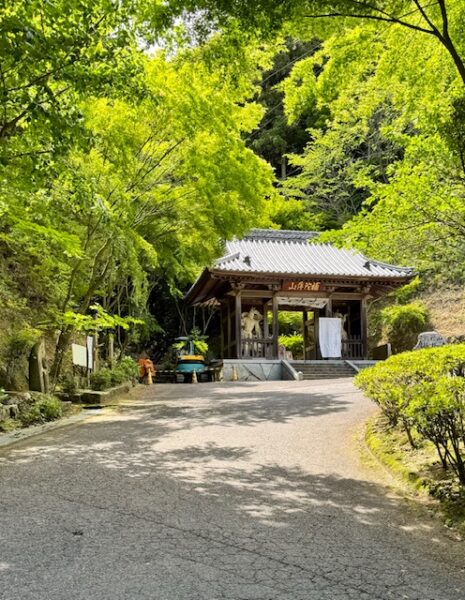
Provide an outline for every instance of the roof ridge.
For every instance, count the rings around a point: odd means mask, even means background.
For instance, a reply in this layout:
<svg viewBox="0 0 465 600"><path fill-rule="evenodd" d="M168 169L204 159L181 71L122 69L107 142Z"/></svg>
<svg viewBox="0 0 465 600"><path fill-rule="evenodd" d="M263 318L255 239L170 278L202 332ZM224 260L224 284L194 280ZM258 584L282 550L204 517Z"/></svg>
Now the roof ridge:
<svg viewBox="0 0 465 600"><path fill-rule="evenodd" d="M306 241L319 235L319 232L311 231L292 230L274 229L263 229L257 228L251 230L241 238L241 240L254 241L286 241L301 242Z"/></svg>
<svg viewBox="0 0 465 600"><path fill-rule="evenodd" d="M241 257L241 251L236 251L238 252L230 253L221 257L214 261L215 266L217 266L223 263L231 262L232 261Z"/></svg>
<svg viewBox="0 0 465 600"><path fill-rule="evenodd" d="M382 267L391 268L396 270L415 271L415 268L410 266L400 266L370 258L366 257L364 254L360 253L361 256L368 262Z"/></svg>

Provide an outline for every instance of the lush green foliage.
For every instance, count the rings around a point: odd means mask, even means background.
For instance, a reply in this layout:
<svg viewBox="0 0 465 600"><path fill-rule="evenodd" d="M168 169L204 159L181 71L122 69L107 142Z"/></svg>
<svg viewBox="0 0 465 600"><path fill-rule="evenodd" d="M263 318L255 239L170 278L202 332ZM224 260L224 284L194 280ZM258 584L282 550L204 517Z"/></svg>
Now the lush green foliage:
<svg viewBox="0 0 465 600"><path fill-rule="evenodd" d="M145 344L157 330L157 311L163 294L176 299L195 276L221 252L221 242L256 225L339 230L325 234L327 239L362 249L375 258L417 265L430 281L445 279L464 281L465 223L465 47L462 32L465 10L462 2L391 0L366 4L355 0L256 0L167 0L94 0L48 2L20 0L7 4L1 14L0 225L0 354L7 357L18 331L37 331L55 342L52 378L56 383L73 333L112 333L122 354L129 344ZM422 316L397 307L382 316L396 350L412 344L398 332L407 321L413 335L421 326ZM14 379L11 360L3 359L2 380ZM282 333L292 335L300 330L282 327ZM276 185L273 168L282 180Z"/></svg>
<svg viewBox="0 0 465 600"><path fill-rule="evenodd" d="M19 419L23 426L27 426L38 423L43 423L49 421L55 420L62 416L62 406L60 400L53 396L43 395L34 399L30 404L26 403L20 404Z"/></svg>
<svg viewBox="0 0 465 600"><path fill-rule="evenodd" d="M112 368L106 367L100 369L91 375L91 388L95 390L104 390L118 385L128 381L135 381L138 376L138 367L135 361L129 357L125 357L115 364Z"/></svg>
<svg viewBox="0 0 465 600"><path fill-rule="evenodd" d="M140 1L115 3L105 2L49 3L19 1L2 13L0 54L7 74L0 82L4 109L0 121L0 304L6 320L13 314L13 328L33 328L50 335L60 329L52 375L56 382L73 332L113 331L122 350L130 343L149 337L156 329L156 316L148 312L147 301L155 281L162 276L174 295L195 276L200 266L209 263L220 251L221 240L243 232L259 220L266 197L272 197L272 169L245 146L244 136L259 123L264 109L252 101L255 77L268 62L267 54L254 46L243 52L241 64L219 65L218 50L228 45L212 37L205 48L178 49L176 56L144 52L143 36L157 24L166 25L156 3Z"/></svg>
<svg viewBox="0 0 465 600"><path fill-rule="evenodd" d="M305 221L316 229L343 228L339 234L331 233L326 239L362 249L372 256L388 261L414 264L431 279L463 281L465 277L462 257L465 250L464 171L464 150L465 46L463 32L465 6L463 2L398 0L364 3L357 0L290 0L278 3L266 0L251 3L244 0L191 0L189 8L202 8L203 26L209 20L228 28L237 28L237 20L249 35L261 35L267 41L283 34L305 41L319 39L321 43L316 52L295 62L289 76L279 86L284 92L285 113L292 125L307 115L312 115L306 149L289 157L296 177L289 177L284 186L284 193L306 207ZM280 209L276 223L299 223L294 214Z"/></svg>
<svg viewBox="0 0 465 600"><path fill-rule="evenodd" d="M434 443L443 468L453 468L462 485L465 485L465 345L457 345L402 353L359 373L356 378L356 384L373 400L378 404L392 426L402 425L406 432L413 447L421 439L428 440Z"/></svg>
<svg viewBox="0 0 465 600"><path fill-rule="evenodd" d="M303 327L303 322L302 313L299 311L279 311L278 318L279 332L284 335L291 335L295 333L302 333ZM271 322L271 312L268 316L268 321Z"/></svg>
<svg viewBox="0 0 465 600"><path fill-rule="evenodd" d="M296 333L292 334L279 335L279 344L292 353L294 359L303 359L304 351L304 340L302 334Z"/></svg>
<svg viewBox="0 0 465 600"><path fill-rule="evenodd" d="M283 311L278 313L279 337L279 344L289 351L291 351L294 359L303 359L304 350L303 325L302 313L298 311Z"/></svg>
<svg viewBox="0 0 465 600"><path fill-rule="evenodd" d="M412 349L415 345L418 338L418 334L424 331L427 323L427 311L425 307L419 303L415 302L410 304L388 306L382 309L381 314L381 320L384 336L387 342L391 343L393 353L397 353Z"/></svg>

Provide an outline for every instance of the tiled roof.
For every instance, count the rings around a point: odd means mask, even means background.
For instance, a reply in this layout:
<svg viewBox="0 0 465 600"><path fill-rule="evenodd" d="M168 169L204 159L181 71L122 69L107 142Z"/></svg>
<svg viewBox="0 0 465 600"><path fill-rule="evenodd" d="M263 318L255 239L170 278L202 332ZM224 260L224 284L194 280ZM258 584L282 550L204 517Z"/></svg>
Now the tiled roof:
<svg viewBox="0 0 465 600"><path fill-rule="evenodd" d="M227 242L225 255L216 262L212 270L233 273L272 273L303 276L337 276L358 277L370 279L385 278L406 278L414 275L414 269L407 267L400 267L369 259L360 253L345 249L337 248L329 244L320 244L307 241L317 238L318 234L314 232L300 232L284 230L260 230L253 230L241 240Z"/></svg>

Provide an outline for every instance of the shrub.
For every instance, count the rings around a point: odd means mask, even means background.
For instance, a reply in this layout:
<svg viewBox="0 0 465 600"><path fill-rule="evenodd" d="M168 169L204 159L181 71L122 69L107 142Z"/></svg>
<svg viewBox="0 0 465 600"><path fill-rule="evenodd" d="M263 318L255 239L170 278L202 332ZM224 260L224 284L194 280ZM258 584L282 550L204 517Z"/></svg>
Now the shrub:
<svg viewBox="0 0 465 600"><path fill-rule="evenodd" d="M24 426L55 420L62 416L62 405L59 399L52 396L42 395L42 396L29 405L24 405L20 410L19 415L19 419Z"/></svg>
<svg viewBox="0 0 465 600"><path fill-rule="evenodd" d="M78 389L78 386L75 378L71 375L67 375L62 378L61 383L61 387L63 392L69 395L73 395L77 393Z"/></svg>
<svg viewBox="0 0 465 600"><path fill-rule="evenodd" d="M378 404L392 426L402 425L408 436L411 444L415 445L415 438L431 441L435 446L443 468L451 468L458 477L461 484L465 486L465 465L464 461L465 441L465 345L454 345L402 353L359 373L355 381L365 394Z"/></svg>
<svg viewBox="0 0 465 600"><path fill-rule="evenodd" d="M90 379L91 385L91 389L95 390L100 391L110 388L112 385L112 371L107 368L103 368L98 371L92 374Z"/></svg>
<svg viewBox="0 0 465 600"><path fill-rule="evenodd" d="M299 334L294 334L290 335L279 335L279 344L285 347L285 349L292 352L294 359L303 358L304 350L304 342L303 335Z"/></svg>
<svg viewBox="0 0 465 600"><path fill-rule="evenodd" d="M112 369L104 368L91 375L91 388L95 390L101 391L128 381L137 379L138 375L138 365L131 357L124 357Z"/></svg>
<svg viewBox="0 0 465 600"><path fill-rule="evenodd" d="M124 357L115 365L111 371L111 377L113 385L118 385L125 382L130 380L134 380L138 378L138 365L132 358L128 357Z"/></svg>
<svg viewBox="0 0 465 600"><path fill-rule="evenodd" d="M417 342L418 334L425 330L428 318L427 310L421 303L410 303L412 304L390 306L385 308L381 311L381 321L386 338L391 344L393 353L397 353L412 349Z"/></svg>

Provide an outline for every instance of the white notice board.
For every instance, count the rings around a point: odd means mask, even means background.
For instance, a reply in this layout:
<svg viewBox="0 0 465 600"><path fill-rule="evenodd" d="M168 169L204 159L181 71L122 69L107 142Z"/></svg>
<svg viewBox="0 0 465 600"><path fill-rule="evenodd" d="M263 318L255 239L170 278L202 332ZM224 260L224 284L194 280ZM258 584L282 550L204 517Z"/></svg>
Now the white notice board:
<svg viewBox="0 0 465 600"><path fill-rule="evenodd" d="M79 345L74 343L70 346L72 346L72 360L73 364L82 367L87 368L88 364L87 359L87 350L86 346Z"/></svg>

